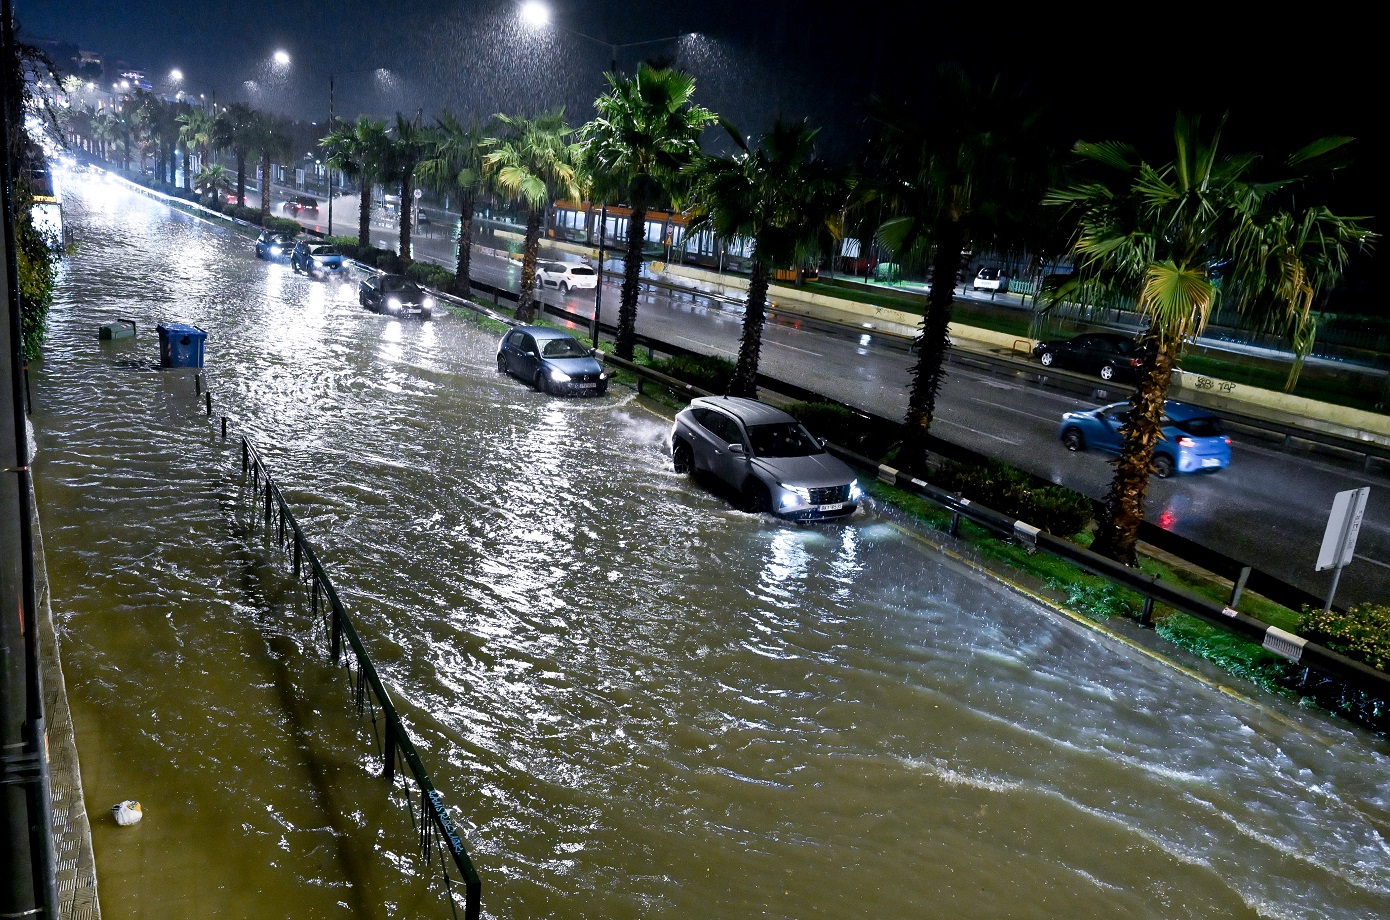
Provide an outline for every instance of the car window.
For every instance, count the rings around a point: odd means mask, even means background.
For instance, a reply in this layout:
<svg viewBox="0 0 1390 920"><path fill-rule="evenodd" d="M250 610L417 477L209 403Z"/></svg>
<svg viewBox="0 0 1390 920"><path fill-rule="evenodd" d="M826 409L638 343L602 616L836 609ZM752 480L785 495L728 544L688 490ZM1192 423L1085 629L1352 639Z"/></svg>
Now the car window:
<svg viewBox="0 0 1390 920"><path fill-rule="evenodd" d="M1123 339L1113 341L1114 348L1119 354L1127 356L1132 354L1135 350L1135 346L1133 340Z"/></svg>
<svg viewBox="0 0 1390 920"><path fill-rule="evenodd" d="M545 341L542 352L544 357L553 358L589 357L590 351L576 340L569 338L557 338Z"/></svg>
<svg viewBox="0 0 1390 920"><path fill-rule="evenodd" d="M799 423L792 421L752 426L748 430L753 455L761 457L791 457L808 456L821 453L825 450Z"/></svg>
<svg viewBox="0 0 1390 920"><path fill-rule="evenodd" d="M335 246L327 245L322 245L312 248L312 253L317 256L323 256L342 255Z"/></svg>
<svg viewBox="0 0 1390 920"><path fill-rule="evenodd" d="M1209 417L1197 417L1178 422L1170 423L1177 429L1195 437L1215 437L1224 434L1224 429L1219 418L1207 416Z"/></svg>
<svg viewBox="0 0 1390 920"><path fill-rule="evenodd" d="M731 443L730 431L733 421L721 413L707 409L697 411L697 419L716 439Z"/></svg>
<svg viewBox="0 0 1390 920"><path fill-rule="evenodd" d="M383 290L390 292L398 292L405 289L408 283L405 278L393 277L391 278L383 278L382 283Z"/></svg>
<svg viewBox="0 0 1390 920"><path fill-rule="evenodd" d="M595 275L595 270L586 266L575 266L570 269L570 273L575 276L588 275Z"/></svg>

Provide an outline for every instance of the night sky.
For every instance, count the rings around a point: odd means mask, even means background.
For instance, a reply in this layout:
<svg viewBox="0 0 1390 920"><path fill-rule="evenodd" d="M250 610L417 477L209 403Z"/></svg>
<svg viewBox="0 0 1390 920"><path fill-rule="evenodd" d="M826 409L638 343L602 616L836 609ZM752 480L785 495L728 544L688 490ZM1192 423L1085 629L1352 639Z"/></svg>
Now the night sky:
<svg viewBox="0 0 1390 920"><path fill-rule="evenodd" d="M1369 9L1329 9L1305 4L1300 16L1265 4L1230 14L1192 5L1107 6L1097 15L1066 4L1019 15L1001 5L912 3L893 0L878 3L721 0L680 4L594 0L551 0L552 26L538 33L522 25L511 0L428 0L390 4L354 0L251 3L205 0L195 3L94 0L14 0L23 37L63 39L141 68L156 80L176 66L186 74L187 88L318 121L327 115L327 74L336 74L338 116L434 113L446 107L465 117L504 111L528 114L563 103L573 125L587 120L614 51L604 43L644 42L695 31L699 36L617 49L618 65L629 71L644 57L663 56L697 77L697 99L754 135L766 129L777 114L820 124L823 151L834 157L853 157L866 134L863 104L870 95L913 97L941 61L953 61L985 78L999 73L1026 84L1048 105L1056 138L1065 143L1078 138L1128 140L1167 160L1174 114L1180 109L1203 113L1207 125L1229 112L1225 149L1284 150L1326 134L1356 135L1356 165L1338 181L1337 204L1342 213L1383 214L1384 183L1371 169L1383 162L1380 30ZM276 73L266 62L278 47L294 56L290 71ZM384 82L368 72L376 66L392 70ZM579 38L557 24L599 40Z"/></svg>

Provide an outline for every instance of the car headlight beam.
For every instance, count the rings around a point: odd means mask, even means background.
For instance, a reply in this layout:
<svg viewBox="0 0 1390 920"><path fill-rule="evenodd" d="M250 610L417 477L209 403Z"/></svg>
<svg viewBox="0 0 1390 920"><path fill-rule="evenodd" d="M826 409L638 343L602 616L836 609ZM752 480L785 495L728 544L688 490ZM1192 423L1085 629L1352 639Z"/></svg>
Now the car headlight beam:
<svg viewBox="0 0 1390 920"><path fill-rule="evenodd" d="M848 501L859 501L863 496L863 491L856 479L851 481L848 493Z"/></svg>
<svg viewBox="0 0 1390 920"><path fill-rule="evenodd" d="M559 383L569 382L571 379L570 375L558 369L550 369L549 374L552 381Z"/></svg>
<svg viewBox="0 0 1390 920"><path fill-rule="evenodd" d="M392 296L388 298L387 303L388 310L400 310L402 307L402 302L399 297Z"/></svg>

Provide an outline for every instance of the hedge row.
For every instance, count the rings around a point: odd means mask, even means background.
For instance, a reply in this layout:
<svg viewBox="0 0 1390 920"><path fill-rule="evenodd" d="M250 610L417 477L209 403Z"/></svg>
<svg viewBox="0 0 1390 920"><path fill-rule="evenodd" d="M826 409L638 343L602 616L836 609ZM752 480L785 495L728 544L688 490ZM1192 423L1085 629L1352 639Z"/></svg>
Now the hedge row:
<svg viewBox="0 0 1390 920"><path fill-rule="evenodd" d="M1299 630L1302 635L1331 649L1380 670L1390 670L1390 605L1369 602L1351 607L1342 612L1317 610L1305 608L1300 617Z"/></svg>

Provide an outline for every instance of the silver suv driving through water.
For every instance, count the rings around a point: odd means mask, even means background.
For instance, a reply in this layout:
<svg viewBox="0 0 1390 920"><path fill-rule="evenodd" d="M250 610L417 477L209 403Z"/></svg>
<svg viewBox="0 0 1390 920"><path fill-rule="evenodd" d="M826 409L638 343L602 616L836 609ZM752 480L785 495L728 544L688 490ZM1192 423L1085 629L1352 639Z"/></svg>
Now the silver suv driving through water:
<svg viewBox="0 0 1390 920"><path fill-rule="evenodd" d="M795 521L820 521L853 515L863 494L850 467L832 455L791 415L753 399L733 397L701 397L677 414L671 437L672 462L677 473L708 473L734 491L744 511L767 512Z"/></svg>

